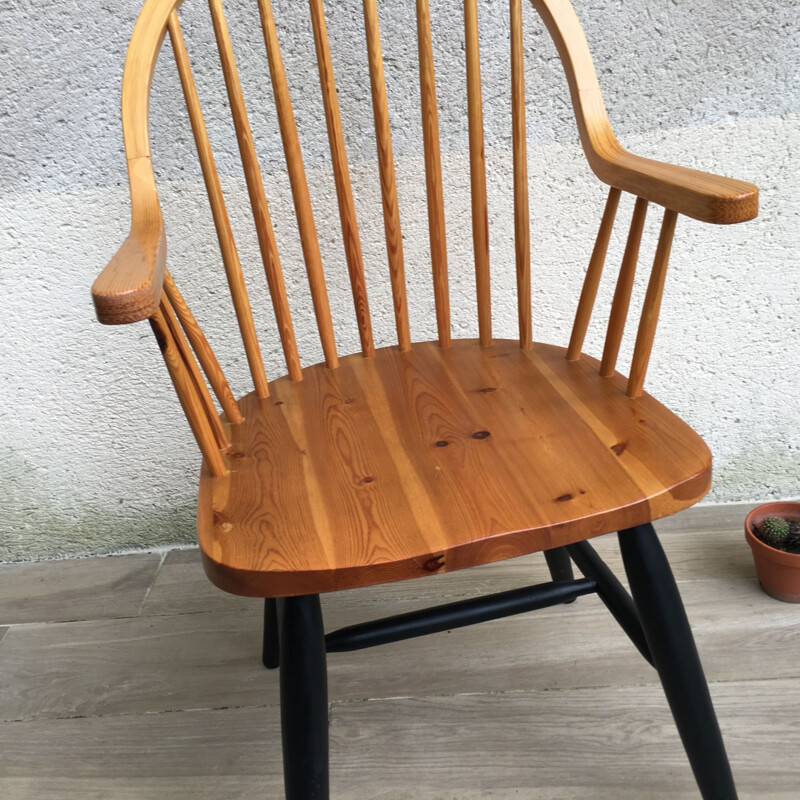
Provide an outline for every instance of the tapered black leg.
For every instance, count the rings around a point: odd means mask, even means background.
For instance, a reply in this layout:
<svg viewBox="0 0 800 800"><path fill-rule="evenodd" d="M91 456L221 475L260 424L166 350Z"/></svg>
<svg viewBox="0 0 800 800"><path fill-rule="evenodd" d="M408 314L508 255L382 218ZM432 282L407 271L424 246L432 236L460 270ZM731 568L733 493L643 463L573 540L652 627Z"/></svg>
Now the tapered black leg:
<svg viewBox="0 0 800 800"><path fill-rule="evenodd" d="M279 666L280 656L279 637L276 599L272 598L266 598L264 604L263 640L262 649L262 663L268 669L274 669Z"/></svg>
<svg viewBox="0 0 800 800"><path fill-rule="evenodd" d="M707 685L684 608L670 567L652 526L647 524L619 532L620 547L631 590L654 663L659 675L702 796L706 800L736 800L737 796L729 764Z"/></svg>
<svg viewBox="0 0 800 800"><path fill-rule="evenodd" d="M319 595L307 595L277 600L280 635L280 685L282 738L286 800L329 800L327 678L324 634Z"/></svg>
<svg viewBox="0 0 800 800"><path fill-rule="evenodd" d="M560 547L544 551L544 554L553 582L573 580L574 576L570 555L564 547ZM565 603L570 603L575 602L575 597L566 600Z"/></svg>
<svg viewBox="0 0 800 800"><path fill-rule="evenodd" d="M544 555L553 581L565 581L574 579L574 575L570 556L566 548L562 547L544 551Z"/></svg>

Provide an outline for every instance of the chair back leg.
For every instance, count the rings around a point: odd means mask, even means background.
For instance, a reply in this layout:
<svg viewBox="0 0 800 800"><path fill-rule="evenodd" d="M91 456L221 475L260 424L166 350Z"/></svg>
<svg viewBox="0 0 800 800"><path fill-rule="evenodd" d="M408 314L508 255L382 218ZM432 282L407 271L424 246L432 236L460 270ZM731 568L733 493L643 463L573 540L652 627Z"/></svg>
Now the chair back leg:
<svg viewBox="0 0 800 800"><path fill-rule="evenodd" d="M277 612L277 604L275 598L266 598L264 604L263 636L262 655L262 664L268 669L274 669L278 667L280 658L279 636Z"/></svg>
<svg viewBox="0 0 800 800"><path fill-rule="evenodd" d="M324 634L319 595L307 595L277 600L277 607L280 641L280 689L282 738L286 800L329 800L327 671Z"/></svg>
<svg viewBox="0 0 800 800"><path fill-rule="evenodd" d="M570 556L565 547L559 547L554 549L543 551L551 577L554 582L574 580L574 575Z"/></svg>
<svg viewBox="0 0 800 800"><path fill-rule="evenodd" d="M682 601L669 564L652 525L647 524L618 532L620 548L631 591L655 666L657 670L702 796L706 800L736 800L737 795L727 756L703 671Z"/></svg>
<svg viewBox="0 0 800 800"><path fill-rule="evenodd" d="M566 581L570 581L574 579L574 574L571 560L568 552L565 547L561 547L543 551L551 577L554 582ZM574 597L565 601L566 604L576 602Z"/></svg>

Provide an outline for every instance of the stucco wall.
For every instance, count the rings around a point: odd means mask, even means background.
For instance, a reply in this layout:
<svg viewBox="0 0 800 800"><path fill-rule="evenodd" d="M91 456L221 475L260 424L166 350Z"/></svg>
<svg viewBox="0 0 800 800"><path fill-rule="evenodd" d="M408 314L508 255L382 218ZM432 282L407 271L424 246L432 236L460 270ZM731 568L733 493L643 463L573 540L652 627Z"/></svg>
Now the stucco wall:
<svg viewBox="0 0 800 800"><path fill-rule="evenodd" d="M121 69L138 2L111 0L100 4L37 0L0 1L0 219L2 312L0 316L0 560L74 554L187 541L192 538L198 454L146 324L111 329L95 324L88 286L128 231L127 187L118 115ZM680 219L647 388L705 435L715 455L715 484L709 502L799 496L800 409L797 374L800 309L798 148L800 4L797 0L576 0L619 139L640 154L750 180L762 187L760 219L727 229ZM583 161L556 51L531 8L525 8L534 289L534 326L537 339L565 344L606 192ZM174 66L167 46L154 81L152 132L168 234L171 269L204 323L238 393L250 390ZM412 0L385 0L380 4L415 339L435 337L426 225ZM394 342L360 8L358 0L328 0L326 5L378 344ZM297 113L342 353L359 349L331 177L307 8L301 2L273 2ZM477 334L470 227L462 15L459 0L437 0L433 5L455 335ZM278 237L304 365L320 359L254 1L226 1ZM515 336L507 2L486 1L480 10L496 335ZM284 372L239 165L204 3L188 0L182 14L254 306L269 376ZM599 352L632 200L624 199L587 350ZM639 309L661 213L651 209L632 309ZM620 365L627 369L635 325L630 324Z"/></svg>

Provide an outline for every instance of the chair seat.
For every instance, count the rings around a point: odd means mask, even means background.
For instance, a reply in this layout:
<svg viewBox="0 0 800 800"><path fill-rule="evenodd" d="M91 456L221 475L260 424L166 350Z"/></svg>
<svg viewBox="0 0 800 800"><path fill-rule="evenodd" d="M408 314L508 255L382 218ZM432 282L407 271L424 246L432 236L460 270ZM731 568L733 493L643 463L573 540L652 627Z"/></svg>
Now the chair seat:
<svg viewBox="0 0 800 800"><path fill-rule="evenodd" d="M213 478L204 464L199 490L198 533L207 574L219 587L238 594L267 597L317 593L444 572L543 550L658 519L692 505L709 490L712 456L700 436L650 395L628 399L623 377L601 378L594 358L566 361L564 349L539 343L526 352L517 342L502 340L482 349L475 340L458 340L444 350L435 343L417 343L405 354L395 347L378 350L371 360L356 354L342 359L337 370L318 365L304 369L302 381L275 380L268 399L247 395L240 403L246 421L230 428L229 475Z"/></svg>

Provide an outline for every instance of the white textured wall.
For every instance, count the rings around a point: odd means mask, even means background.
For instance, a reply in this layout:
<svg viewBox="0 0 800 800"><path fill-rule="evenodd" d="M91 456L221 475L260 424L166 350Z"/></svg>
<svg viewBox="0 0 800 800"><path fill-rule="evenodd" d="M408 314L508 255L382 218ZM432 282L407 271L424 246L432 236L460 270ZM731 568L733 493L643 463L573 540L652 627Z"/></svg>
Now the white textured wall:
<svg viewBox="0 0 800 800"><path fill-rule="evenodd" d="M146 324L109 329L94 322L88 286L128 231L127 189L118 115L121 64L138 5L135 0L110 0L97 4L43 0L1 0L0 10L0 217L2 312L0 316L0 560L83 553L191 540L198 456ZM717 459L712 502L798 496L800 432L798 322L800 315L798 128L799 1L795 0L577 0L618 137L634 152L753 181L762 188L760 219L726 229L681 218L647 388L705 435ZM605 194L582 159L559 61L533 10L526 7L528 119L533 230L534 318L536 338L565 344ZM175 71L168 56L157 68L153 98L154 155L167 224L171 268L207 328L237 392L250 390ZM415 37L412 0L384 0L380 3L415 338L434 338L434 322L425 221ZM359 0L330 0L326 3L378 343L392 344L392 322ZM358 350L305 3L274 2L314 199L341 353ZM437 0L433 5L455 334L476 334L469 214L462 20L459 0ZM496 335L515 335L507 2L485 0L480 10ZM304 364L320 359L253 0L226 0L288 282ZM283 371L218 68L204 2L187 0L182 15L251 292L270 376ZM588 347L598 352L632 201L624 199ZM651 260L660 214L652 210L643 246L643 266ZM640 307L647 270L642 268L632 308ZM629 365L630 335L621 366Z"/></svg>

